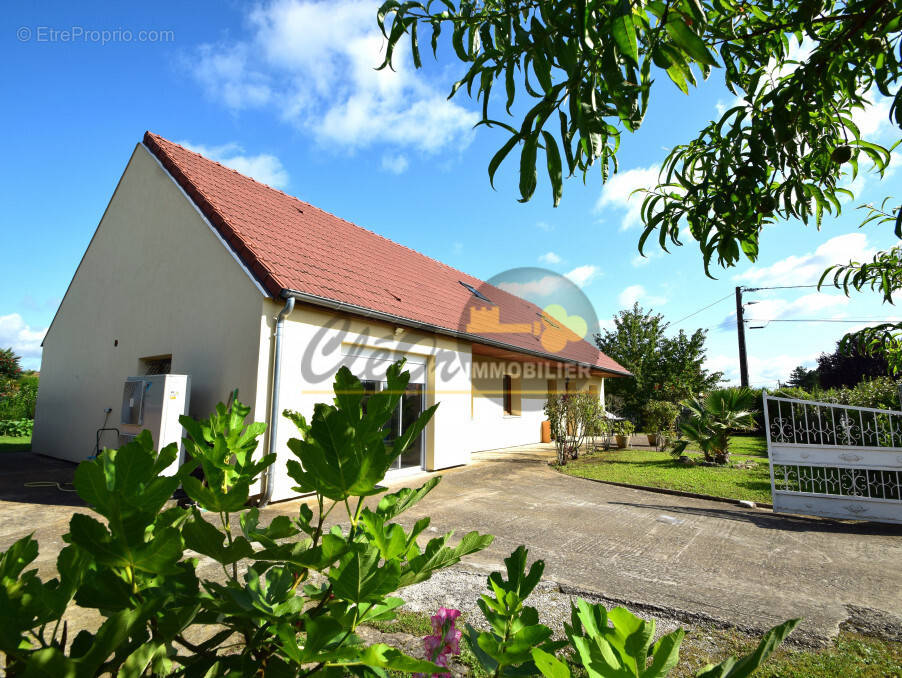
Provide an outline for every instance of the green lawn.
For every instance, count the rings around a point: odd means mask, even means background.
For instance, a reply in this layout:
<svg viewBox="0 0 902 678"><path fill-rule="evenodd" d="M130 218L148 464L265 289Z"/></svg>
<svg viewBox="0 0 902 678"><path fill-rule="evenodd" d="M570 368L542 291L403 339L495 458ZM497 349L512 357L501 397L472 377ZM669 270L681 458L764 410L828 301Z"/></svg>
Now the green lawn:
<svg viewBox="0 0 902 678"><path fill-rule="evenodd" d="M20 437L0 436L0 453L7 452L29 451L31 448L31 437Z"/></svg>
<svg viewBox="0 0 902 678"><path fill-rule="evenodd" d="M812 678L831 677L854 678L877 678L902 677L902 644L845 632L841 632L830 645L822 649L801 651L784 646L778 649L753 676L757 678ZM717 663L729 655L740 656L753 650L758 640L735 631L723 630L711 630L700 628L689 632L681 647L681 662L670 678L690 678L699 669L709 663Z"/></svg>
<svg viewBox="0 0 902 678"><path fill-rule="evenodd" d="M566 474L586 478L691 492L732 499L742 499L767 503L771 503L770 484L765 438L761 437L737 436L731 440L731 462L727 467L716 467L684 464L677 461L668 453L636 449L599 452L583 456L558 469ZM690 446L686 455L695 460L701 460L701 454ZM732 465L749 461L754 464L754 468L736 468Z"/></svg>

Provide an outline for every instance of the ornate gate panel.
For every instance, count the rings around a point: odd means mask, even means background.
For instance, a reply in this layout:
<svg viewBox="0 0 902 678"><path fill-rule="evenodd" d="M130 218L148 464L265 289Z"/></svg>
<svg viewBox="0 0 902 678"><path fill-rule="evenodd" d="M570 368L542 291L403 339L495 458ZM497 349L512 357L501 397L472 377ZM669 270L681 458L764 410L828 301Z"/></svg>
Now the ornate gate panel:
<svg viewBox="0 0 902 678"><path fill-rule="evenodd" d="M835 518L902 523L902 412L774 397L764 393L764 408L774 512L804 514Z"/></svg>

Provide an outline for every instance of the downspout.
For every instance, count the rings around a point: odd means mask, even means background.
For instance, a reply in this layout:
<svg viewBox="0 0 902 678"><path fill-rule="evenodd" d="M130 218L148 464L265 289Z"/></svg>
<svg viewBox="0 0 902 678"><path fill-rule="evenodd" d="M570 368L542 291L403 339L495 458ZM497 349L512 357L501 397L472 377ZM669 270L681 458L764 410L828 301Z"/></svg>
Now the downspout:
<svg viewBox="0 0 902 678"><path fill-rule="evenodd" d="M284 319L293 311L295 304L295 297L288 297L284 306L280 311L277 317L274 339L274 357L272 387L270 398L271 406L268 443L268 454L276 454L277 437L279 416L279 402L281 367L282 341ZM263 487L259 507L265 507L271 501L274 483L273 475L276 464L274 463L265 469L263 477Z"/></svg>

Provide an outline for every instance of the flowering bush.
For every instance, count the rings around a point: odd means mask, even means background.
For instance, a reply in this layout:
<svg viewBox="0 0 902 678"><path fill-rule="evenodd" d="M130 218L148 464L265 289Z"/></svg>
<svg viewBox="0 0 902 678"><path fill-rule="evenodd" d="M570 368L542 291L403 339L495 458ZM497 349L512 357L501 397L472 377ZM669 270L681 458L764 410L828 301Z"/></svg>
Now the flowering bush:
<svg viewBox="0 0 902 678"><path fill-rule="evenodd" d="M0 376L4 376L10 378L15 379L19 377L21 373L20 357L13 352L11 347L6 349L0 349Z"/></svg>

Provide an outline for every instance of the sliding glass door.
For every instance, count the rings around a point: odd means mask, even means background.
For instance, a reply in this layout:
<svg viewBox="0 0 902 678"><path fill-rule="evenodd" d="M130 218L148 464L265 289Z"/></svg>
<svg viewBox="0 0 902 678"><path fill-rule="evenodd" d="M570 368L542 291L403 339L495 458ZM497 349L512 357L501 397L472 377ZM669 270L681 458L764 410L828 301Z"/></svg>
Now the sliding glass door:
<svg viewBox="0 0 902 678"><path fill-rule="evenodd" d="M406 389L399 403L385 427L385 445L393 445L396 438L403 434L417 419L422 413L425 407L424 384L408 384ZM411 442L407 450L396 459L391 470L421 468L424 463L424 449L423 432ZM374 381L362 381L364 390L369 394L384 390L387 386L386 382ZM366 407L366 398L363 406Z"/></svg>

